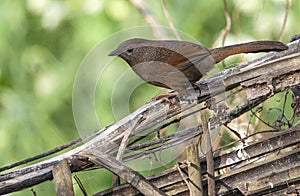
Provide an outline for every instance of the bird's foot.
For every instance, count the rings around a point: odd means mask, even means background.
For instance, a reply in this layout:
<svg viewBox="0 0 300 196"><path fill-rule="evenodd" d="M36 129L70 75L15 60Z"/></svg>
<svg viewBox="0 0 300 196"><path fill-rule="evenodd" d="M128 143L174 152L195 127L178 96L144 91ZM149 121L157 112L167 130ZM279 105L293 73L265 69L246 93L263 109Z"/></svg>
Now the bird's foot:
<svg viewBox="0 0 300 196"><path fill-rule="evenodd" d="M170 93L165 93L159 94L152 98L150 101L155 101L160 100L170 103L174 104L176 101L176 99L178 95L176 92L168 92Z"/></svg>

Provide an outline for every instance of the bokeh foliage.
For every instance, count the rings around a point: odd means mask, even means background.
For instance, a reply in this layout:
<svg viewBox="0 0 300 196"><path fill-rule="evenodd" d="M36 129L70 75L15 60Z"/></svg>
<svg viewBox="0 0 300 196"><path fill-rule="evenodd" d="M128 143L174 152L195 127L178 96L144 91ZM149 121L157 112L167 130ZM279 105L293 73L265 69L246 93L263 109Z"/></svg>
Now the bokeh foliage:
<svg viewBox="0 0 300 196"><path fill-rule="evenodd" d="M45 151L78 137L72 114L72 87L75 76L81 62L90 49L110 35L120 30L146 24L143 17L129 1L119 0L28 0L22 1L2 0L0 4L0 152L1 156L0 165L3 166ZM249 40L257 40L266 39L277 40L283 21L286 1L275 0L271 1L236 1L228 1L228 10L232 17L232 29L228 37L228 43L234 43ZM167 5L171 16L176 28L189 33L205 45L210 47L221 30L226 25L223 9L223 1L185 0L167 0ZM80 174L89 193L108 187L110 183L110 178L106 171L106 175L92 174ZM294 1L290 11L283 41L288 42L290 36L299 32L297 24L299 17L300 1ZM160 24L168 26L160 1L146 1L149 8ZM133 108L143 105L138 96L143 96L150 99L153 94L157 93L157 88L144 85L134 95L133 100L141 105L133 104ZM34 188L38 194L47 195L54 195L52 182L48 182ZM105 120L106 125L115 121L111 115L109 99L103 99L99 98L96 105L105 107L109 118ZM29 189L20 193L20 195L32 195ZM149 94L141 92L144 87ZM97 176L89 181L92 175ZM106 83L110 83L108 75Z"/></svg>

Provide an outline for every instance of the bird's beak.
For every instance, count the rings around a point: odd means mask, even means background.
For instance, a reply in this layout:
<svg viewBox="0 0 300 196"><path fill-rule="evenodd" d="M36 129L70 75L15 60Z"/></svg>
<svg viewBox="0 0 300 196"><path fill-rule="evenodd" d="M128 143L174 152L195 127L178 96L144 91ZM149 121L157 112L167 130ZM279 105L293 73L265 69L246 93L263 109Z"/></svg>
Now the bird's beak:
<svg viewBox="0 0 300 196"><path fill-rule="evenodd" d="M120 53L120 51L116 49L115 50L108 54L108 56L118 56Z"/></svg>

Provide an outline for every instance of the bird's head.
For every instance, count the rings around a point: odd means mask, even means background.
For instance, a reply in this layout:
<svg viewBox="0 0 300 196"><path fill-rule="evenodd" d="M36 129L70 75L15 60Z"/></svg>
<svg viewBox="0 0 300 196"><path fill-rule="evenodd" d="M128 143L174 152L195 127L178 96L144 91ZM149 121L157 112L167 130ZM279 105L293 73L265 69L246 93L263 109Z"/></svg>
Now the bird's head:
<svg viewBox="0 0 300 196"><path fill-rule="evenodd" d="M144 60L145 60L145 57L150 56L148 54L150 50L149 49L148 47L150 47L149 42L152 42L149 40L147 40L139 38L133 38L135 39L130 39L123 42L113 51L110 54L109 52L109 56L118 56L122 58L126 61L132 66L133 66L138 63L139 63Z"/></svg>

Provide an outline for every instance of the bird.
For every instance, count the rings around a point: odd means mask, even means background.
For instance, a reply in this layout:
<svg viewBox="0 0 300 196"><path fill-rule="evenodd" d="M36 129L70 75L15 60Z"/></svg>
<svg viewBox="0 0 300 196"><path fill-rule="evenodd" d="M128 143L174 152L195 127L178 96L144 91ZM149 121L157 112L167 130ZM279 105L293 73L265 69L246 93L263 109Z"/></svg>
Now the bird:
<svg viewBox="0 0 300 196"><path fill-rule="evenodd" d="M187 89L190 87L194 87L194 83L201 79L209 71L213 68L215 64L232 55L243 53L251 53L275 51L280 51L288 49L288 46L280 42L274 41L256 41L209 49L201 45L186 41L172 40L151 40L140 38L133 38L120 43L118 47L107 55L112 56L117 56L125 60L137 75L146 82L156 86L174 90L181 96L188 93Z"/></svg>

